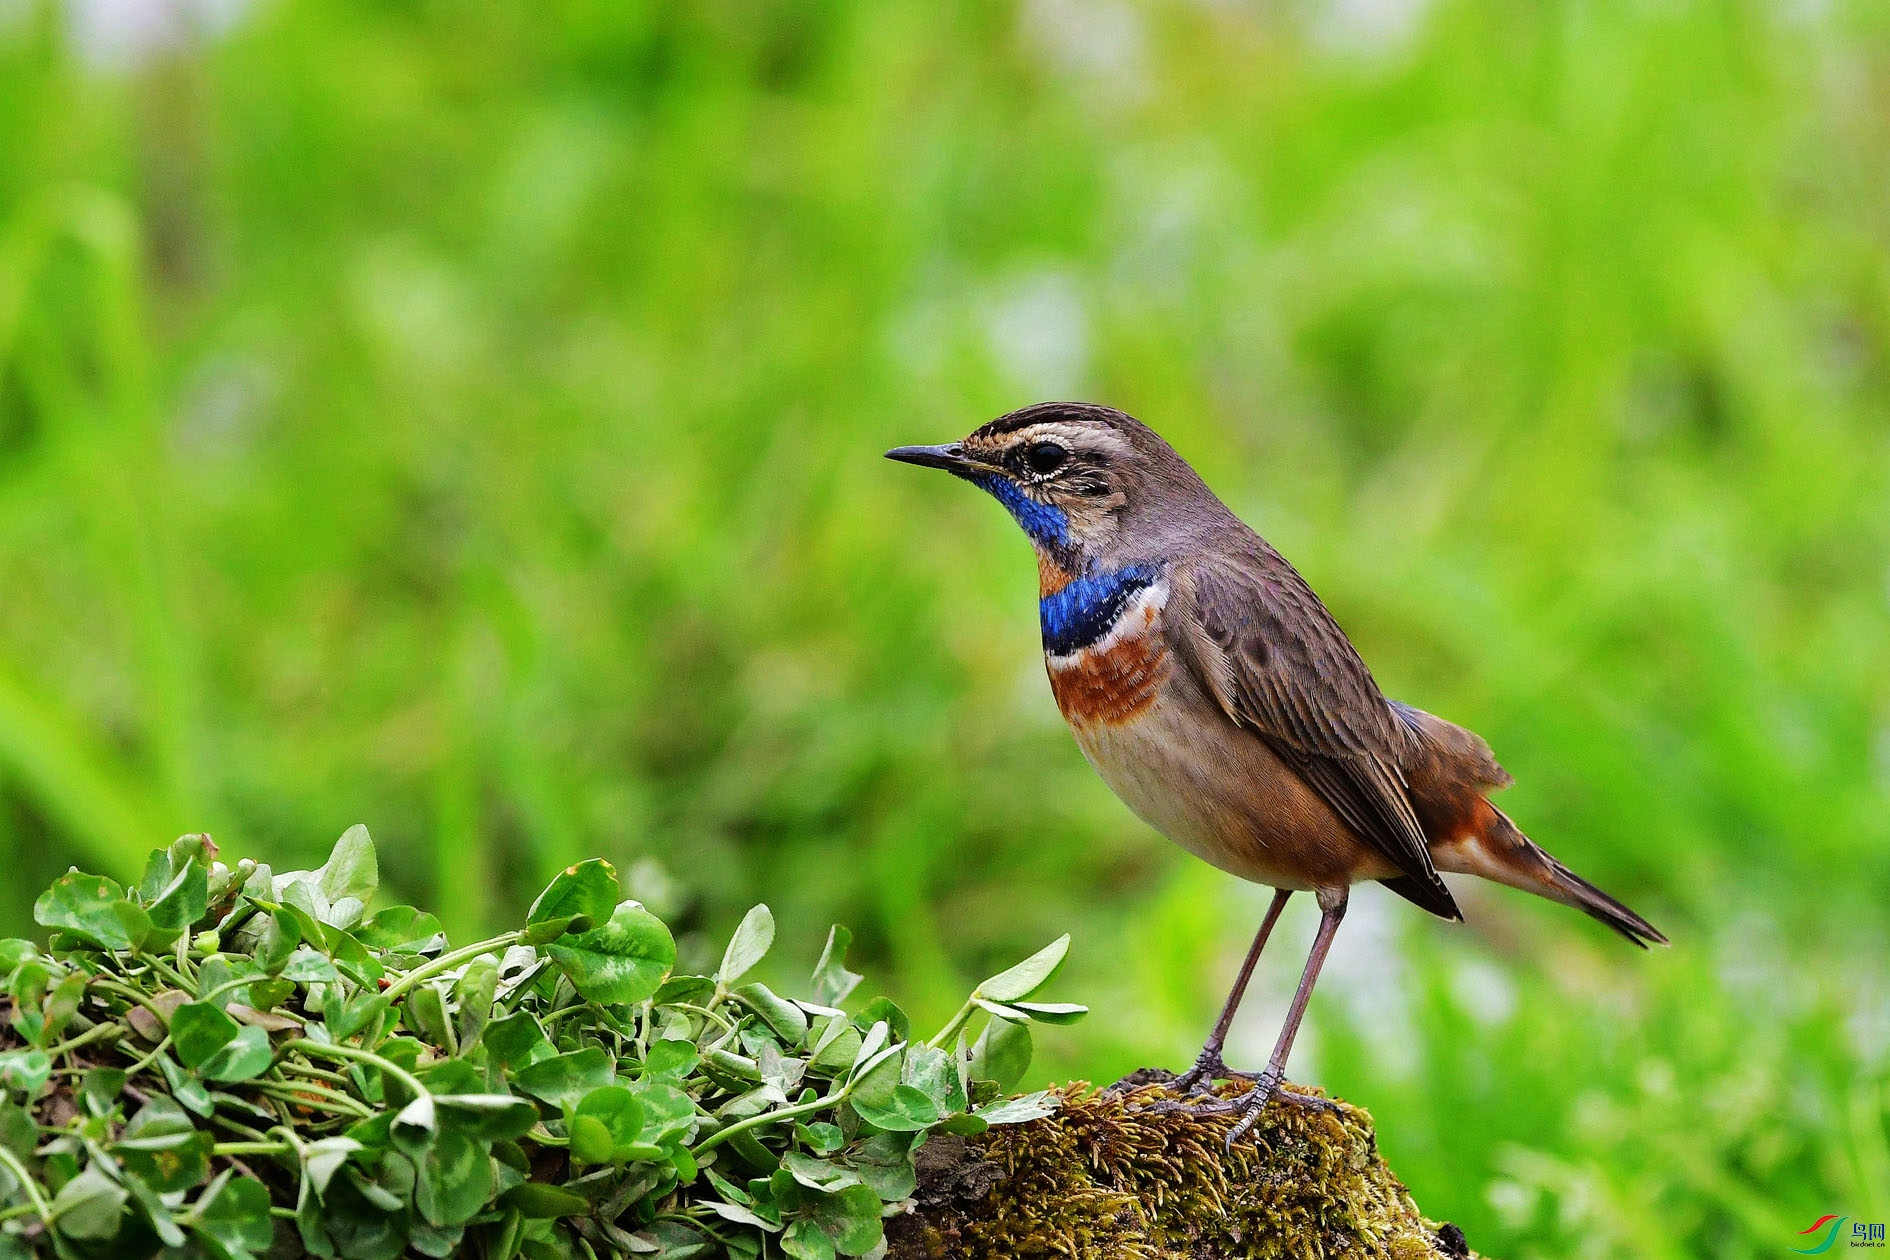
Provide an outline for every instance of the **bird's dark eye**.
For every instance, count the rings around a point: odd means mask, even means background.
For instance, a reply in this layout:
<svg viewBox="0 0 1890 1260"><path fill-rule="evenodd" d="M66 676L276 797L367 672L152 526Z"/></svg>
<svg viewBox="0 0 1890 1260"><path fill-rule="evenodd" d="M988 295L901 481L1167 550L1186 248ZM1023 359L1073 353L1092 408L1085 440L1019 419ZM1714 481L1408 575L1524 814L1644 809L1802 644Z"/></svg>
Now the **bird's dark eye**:
<svg viewBox="0 0 1890 1260"><path fill-rule="evenodd" d="M1067 461L1069 453L1065 448L1053 442L1035 442L1024 451L1024 462L1033 473L1044 477L1053 473Z"/></svg>

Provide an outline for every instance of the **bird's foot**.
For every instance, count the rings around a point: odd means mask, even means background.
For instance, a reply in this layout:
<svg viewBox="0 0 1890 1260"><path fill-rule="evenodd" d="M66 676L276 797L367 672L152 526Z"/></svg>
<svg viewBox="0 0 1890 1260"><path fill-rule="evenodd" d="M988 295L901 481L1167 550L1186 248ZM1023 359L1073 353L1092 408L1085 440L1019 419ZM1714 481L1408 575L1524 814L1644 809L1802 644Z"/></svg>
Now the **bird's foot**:
<svg viewBox="0 0 1890 1260"><path fill-rule="evenodd" d="M1184 1090L1185 1076L1176 1079L1168 1088L1187 1096L1163 1099L1137 1109L1150 1114L1239 1115L1239 1119L1224 1140L1229 1148L1248 1134L1257 1124L1266 1106L1274 1101L1327 1114L1339 1114L1340 1105L1319 1095L1302 1093L1284 1086L1280 1075L1270 1069L1257 1074L1229 1072L1221 1068L1221 1073L1230 1078L1253 1081L1253 1089L1232 1097L1221 1097L1198 1085Z"/></svg>
<svg viewBox="0 0 1890 1260"><path fill-rule="evenodd" d="M1213 1093L1214 1082L1225 1079L1258 1083L1262 1074L1239 1071L1227 1068L1218 1051L1204 1050L1193 1066L1170 1083L1169 1088L1176 1093L1196 1095Z"/></svg>
<svg viewBox="0 0 1890 1260"><path fill-rule="evenodd" d="M1268 1102L1275 1101L1327 1114L1339 1114L1339 1104L1320 1096L1302 1093L1283 1086L1281 1075L1271 1068L1256 1076L1254 1088L1245 1095L1232 1100L1230 1110L1241 1111L1241 1118L1226 1135L1225 1145L1230 1149L1256 1126Z"/></svg>

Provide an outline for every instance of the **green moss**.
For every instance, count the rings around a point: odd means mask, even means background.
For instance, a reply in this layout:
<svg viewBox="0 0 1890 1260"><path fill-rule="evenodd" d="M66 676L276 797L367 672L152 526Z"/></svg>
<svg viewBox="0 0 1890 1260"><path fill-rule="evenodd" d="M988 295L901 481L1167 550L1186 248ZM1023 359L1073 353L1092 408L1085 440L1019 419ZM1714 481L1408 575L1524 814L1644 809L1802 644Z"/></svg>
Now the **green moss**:
<svg viewBox="0 0 1890 1260"><path fill-rule="evenodd" d="M1235 1117L1186 1113L1152 1114L1140 1108L1167 1096L1158 1085L1124 1095L1103 1095L1081 1084L1070 1087L1058 1115L1031 1124L999 1128L968 1142L935 1138L922 1153L919 1210L892 1230L892 1260L1012 1260L1056 1256L1079 1260L1295 1260L1311 1257L1361 1256L1400 1260L1465 1254L1453 1233L1427 1221L1379 1155L1369 1114L1348 1105L1337 1115L1274 1104L1252 1134L1229 1150L1224 1141Z"/></svg>

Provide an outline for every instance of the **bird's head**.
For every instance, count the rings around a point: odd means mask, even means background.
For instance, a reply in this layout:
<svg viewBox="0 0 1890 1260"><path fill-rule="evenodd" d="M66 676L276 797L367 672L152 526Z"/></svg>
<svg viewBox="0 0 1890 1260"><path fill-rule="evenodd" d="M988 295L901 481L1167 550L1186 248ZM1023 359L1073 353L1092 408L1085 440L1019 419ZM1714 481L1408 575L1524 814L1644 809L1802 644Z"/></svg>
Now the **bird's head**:
<svg viewBox="0 0 1890 1260"><path fill-rule="evenodd" d="M1203 502L1221 507L1188 465L1150 428L1124 413L1092 404L1054 402L1037 404L994 419L958 441L941 445L899 447L885 453L889 459L945 470L984 489L1005 505L1039 551L1073 574L1118 560L1143 559L1186 527L1187 509Z"/></svg>

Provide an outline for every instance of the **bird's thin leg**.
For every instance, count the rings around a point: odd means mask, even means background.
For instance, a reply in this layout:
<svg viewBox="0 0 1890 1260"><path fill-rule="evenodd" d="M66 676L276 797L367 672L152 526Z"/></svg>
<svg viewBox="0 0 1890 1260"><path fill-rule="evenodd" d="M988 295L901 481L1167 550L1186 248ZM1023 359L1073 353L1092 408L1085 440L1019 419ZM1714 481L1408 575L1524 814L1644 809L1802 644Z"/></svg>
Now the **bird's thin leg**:
<svg viewBox="0 0 1890 1260"><path fill-rule="evenodd" d="M1176 1092L1188 1092L1210 1087L1215 1080L1224 1078L1255 1079L1255 1074L1229 1071L1222 1060L1221 1051L1258 960L1291 893L1289 889L1278 889L1258 930L1218 1019L1194 1065L1171 1084Z"/></svg>
<svg viewBox="0 0 1890 1260"><path fill-rule="evenodd" d="M1226 1138L1229 1147L1254 1126L1268 1101L1275 1097L1326 1110L1337 1110L1336 1106L1324 1099L1280 1088L1285 1065L1317 979L1346 908L1346 899L1343 893L1335 901L1322 907L1323 915L1301 980L1267 1068L1260 1075L1253 1090L1237 1102L1243 1116Z"/></svg>

